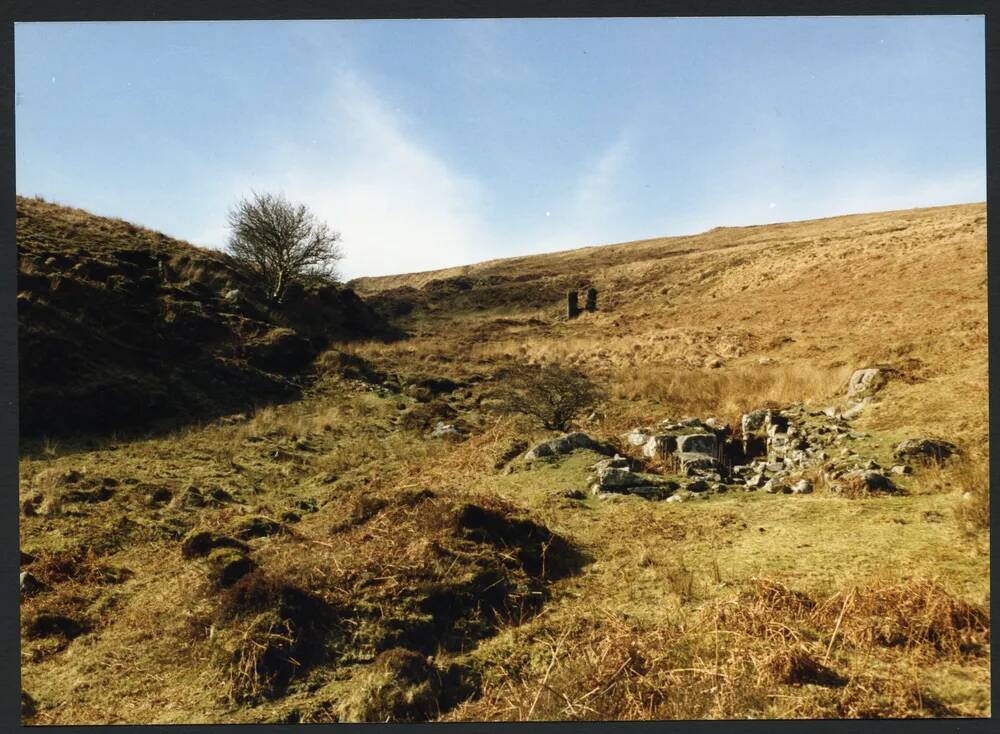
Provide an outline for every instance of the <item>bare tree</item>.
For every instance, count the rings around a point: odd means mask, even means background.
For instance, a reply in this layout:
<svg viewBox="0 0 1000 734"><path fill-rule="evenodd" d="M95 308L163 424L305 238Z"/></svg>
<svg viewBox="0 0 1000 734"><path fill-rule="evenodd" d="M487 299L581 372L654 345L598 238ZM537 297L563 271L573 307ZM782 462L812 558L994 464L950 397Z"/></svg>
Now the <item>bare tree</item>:
<svg viewBox="0 0 1000 734"><path fill-rule="evenodd" d="M503 378L501 386L495 394L501 411L524 414L536 418L549 430L567 430L571 421L584 411L593 407L602 396L599 388L583 373L576 369L556 365L538 366L525 365L516 368Z"/></svg>
<svg viewBox="0 0 1000 734"><path fill-rule="evenodd" d="M288 284L312 279L333 280L338 279L336 265L344 256L339 246L340 235L315 217L304 204L293 204L282 195L252 193L251 197L243 199L228 212L228 220L231 230L228 246L228 253L257 280L273 303L281 303Z"/></svg>

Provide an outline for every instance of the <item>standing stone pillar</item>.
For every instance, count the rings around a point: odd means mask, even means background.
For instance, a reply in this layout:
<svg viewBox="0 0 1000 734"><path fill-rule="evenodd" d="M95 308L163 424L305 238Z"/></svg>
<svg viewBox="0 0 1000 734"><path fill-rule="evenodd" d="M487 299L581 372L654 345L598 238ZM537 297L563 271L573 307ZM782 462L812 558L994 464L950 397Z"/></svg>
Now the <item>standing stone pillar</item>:
<svg viewBox="0 0 1000 734"><path fill-rule="evenodd" d="M597 309L597 300L598 292L596 288L592 287L587 290L585 307L588 312L595 312Z"/></svg>
<svg viewBox="0 0 1000 734"><path fill-rule="evenodd" d="M579 315L580 310L578 303L578 294L576 290L572 290L567 293L567 318L572 319Z"/></svg>

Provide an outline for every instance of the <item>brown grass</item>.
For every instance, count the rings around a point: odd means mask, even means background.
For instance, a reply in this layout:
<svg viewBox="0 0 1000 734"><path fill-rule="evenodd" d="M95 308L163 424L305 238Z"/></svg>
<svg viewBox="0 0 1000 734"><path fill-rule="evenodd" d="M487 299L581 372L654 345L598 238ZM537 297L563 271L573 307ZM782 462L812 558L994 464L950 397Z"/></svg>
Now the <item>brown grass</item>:
<svg viewBox="0 0 1000 734"><path fill-rule="evenodd" d="M950 593L940 582L928 579L914 579L897 582L876 580L857 586L837 595L818 607L813 616L816 623L828 629L838 629L841 640L856 647L869 648L875 646L903 648L914 653L955 656L980 651L989 643L989 613L984 607L968 603Z"/></svg>
<svg viewBox="0 0 1000 734"><path fill-rule="evenodd" d="M615 615L575 621L542 639L543 654L529 660L518 656L491 662L480 699L466 705L449 718L478 717L509 720L584 719L647 719L765 717L787 718L814 717L833 708L842 717L891 717L947 714L949 710L907 678L844 671L844 665L855 652L831 651L833 639L863 651L873 644L884 646L882 614L916 617L906 630L912 644L956 643L972 625L980 636L988 626L981 610L971 611L930 581L902 582L890 587L878 582L835 595L823 604L774 580L756 579L737 595L708 605L688 623L677 623L644 630ZM851 593L858 605L845 614L836 601Z"/></svg>
<svg viewBox="0 0 1000 734"><path fill-rule="evenodd" d="M654 402L665 416L714 416L732 425L738 425L743 414L757 408L771 406L782 406L797 402L815 403L833 398L841 391L852 369L846 366L822 367L811 365L743 366L723 370L685 369L652 366L645 368L619 371L612 379L617 398L624 400L645 400Z"/></svg>
<svg viewBox="0 0 1000 734"><path fill-rule="evenodd" d="M953 479L961 493L956 508L956 515L963 528L971 534L978 535L988 532L990 525L990 485L988 457L980 451L972 454L967 454L952 462L951 471Z"/></svg>
<svg viewBox="0 0 1000 734"><path fill-rule="evenodd" d="M587 277L601 290L600 311L564 323L561 302L467 309L445 294L404 321L412 336L393 344L361 343L346 348L387 374L440 376L467 381L470 387L439 398L473 427L469 439L458 443L429 440L415 399L338 377L341 359L329 356L302 401L253 412L246 421L189 428L157 439L56 445L21 459L22 500L68 469L121 482L112 499L21 519L21 541L54 589L23 600L24 616L51 609L94 625L75 641L46 638L25 640L24 688L39 703L35 723L332 721L340 703L361 695L381 649L411 645L439 671L456 662L474 669L482 684L444 720L904 717L989 714L987 463L978 459L898 478L909 494L845 499L822 490L801 498L733 491L702 502L652 503L636 498L566 500L565 490L584 488L595 458L583 452L529 468L508 453L552 435L477 404L497 370L514 362L572 363L611 388L602 422L580 424L602 438L636 424L689 414L732 421L746 409L801 400L819 407L840 398L850 370L878 362L897 373L856 423L887 454L899 439L935 432L976 454L987 437L985 214L982 204L748 228L725 228L697 237L650 241L477 266L469 272L538 278L536 300L567 277ZM291 509L290 532L246 541L259 574L284 581L328 604L335 629L302 636L271 596L258 607L208 586L203 562L180 557L180 539L195 526L226 534L247 516L283 517ZM178 502L153 507L129 481L229 493L232 498L190 508ZM526 545L458 522L471 504L526 526ZM576 573L551 579L554 545L517 519L543 526L589 560ZM429 632L434 618L423 606L462 610L449 630ZM113 584L86 570L127 567L135 575ZM304 661L291 648L302 638L327 657ZM87 545L96 549L92 564L63 563ZM914 578L882 577L888 570L909 568ZM939 520L959 501L958 523Z"/></svg>

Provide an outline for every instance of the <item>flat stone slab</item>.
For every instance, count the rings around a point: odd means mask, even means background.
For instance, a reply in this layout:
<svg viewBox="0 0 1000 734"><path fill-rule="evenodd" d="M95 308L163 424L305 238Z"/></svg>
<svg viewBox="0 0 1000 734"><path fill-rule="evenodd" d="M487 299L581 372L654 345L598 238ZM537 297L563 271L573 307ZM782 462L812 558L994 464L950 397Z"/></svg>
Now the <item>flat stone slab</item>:
<svg viewBox="0 0 1000 734"><path fill-rule="evenodd" d="M676 450L678 454L694 453L712 455L716 453L718 447L718 443L716 435L712 433L694 433L677 436L677 446Z"/></svg>
<svg viewBox="0 0 1000 734"><path fill-rule="evenodd" d="M604 455L612 456L616 453L614 447L604 442L598 441L587 434L582 432L574 432L542 443L530 450L524 457L529 460L562 454L567 454L577 449L588 449Z"/></svg>

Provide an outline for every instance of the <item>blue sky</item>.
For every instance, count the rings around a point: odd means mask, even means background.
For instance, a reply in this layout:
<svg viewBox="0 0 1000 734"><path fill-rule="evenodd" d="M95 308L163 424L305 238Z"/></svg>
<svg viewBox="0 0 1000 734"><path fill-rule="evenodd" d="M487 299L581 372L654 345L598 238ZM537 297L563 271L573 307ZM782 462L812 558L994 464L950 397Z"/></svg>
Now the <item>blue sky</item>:
<svg viewBox="0 0 1000 734"><path fill-rule="evenodd" d="M18 23L15 38L17 191L133 221L204 246L224 246L226 209L249 190L278 191L307 204L343 235L346 277L416 271L516 255L746 224L985 200L984 24L981 17L929 17L121 23Z"/></svg>

